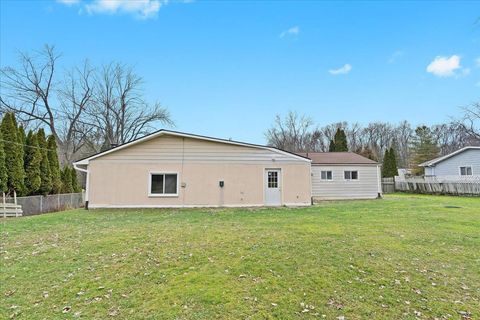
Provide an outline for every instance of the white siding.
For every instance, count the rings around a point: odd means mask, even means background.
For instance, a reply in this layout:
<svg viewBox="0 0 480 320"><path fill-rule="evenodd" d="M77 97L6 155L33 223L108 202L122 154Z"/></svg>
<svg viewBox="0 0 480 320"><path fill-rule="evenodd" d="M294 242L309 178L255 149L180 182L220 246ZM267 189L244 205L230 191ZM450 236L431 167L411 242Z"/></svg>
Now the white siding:
<svg viewBox="0 0 480 320"><path fill-rule="evenodd" d="M312 195L315 200L353 199L372 199L377 197L379 192L379 180L378 167L375 165L312 165ZM359 180L349 180L344 179L344 171L358 171ZM332 171L333 181L327 181L321 180L321 171Z"/></svg>
<svg viewBox="0 0 480 320"><path fill-rule="evenodd" d="M480 176L480 149L468 149L449 158L440 162L433 167L433 173L436 177L449 176L460 176L460 171L459 167L464 166L472 166L472 174L475 176ZM427 167L425 172L427 176Z"/></svg>

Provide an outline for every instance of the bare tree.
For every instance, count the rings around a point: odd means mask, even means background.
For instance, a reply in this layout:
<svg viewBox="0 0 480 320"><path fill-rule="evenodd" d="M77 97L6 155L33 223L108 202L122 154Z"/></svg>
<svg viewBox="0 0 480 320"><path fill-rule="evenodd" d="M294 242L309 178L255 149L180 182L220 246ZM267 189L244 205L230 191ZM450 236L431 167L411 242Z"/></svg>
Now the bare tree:
<svg viewBox="0 0 480 320"><path fill-rule="evenodd" d="M382 122L374 122L367 125L362 132L364 143L364 145L369 147L373 152L376 158L382 160L384 154L386 149L392 146L392 143L395 137L394 130L395 132L393 124Z"/></svg>
<svg viewBox="0 0 480 320"><path fill-rule="evenodd" d="M76 69L66 74L63 88L59 89L59 85L56 81L57 73L57 64L60 57L53 46L46 46L41 50L32 55L21 52L19 58L21 67L17 69L7 67L1 70L1 76L0 85L2 89L0 96L0 109L4 111L13 111L22 123L32 126L46 126L57 141L62 162L71 161L71 156L84 144L86 133L80 133L78 124L82 115L90 100L92 95L90 75L92 71L86 62L82 69Z"/></svg>
<svg viewBox="0 0 480 320"><path fill-rule="evenodd" d="M469 139L471 144L480 145L480 102L477 102L467 107L462 108L464 114L462 118L455 121L456 125L460 126L465 132Z"/></svg>
<svg viewBox="0 0 480 320"><path fill-rule="evenodd" d="M43 50L36 52L34 56L29 55L25 53L20 53L19 58L21 66L17 69L6 67L1 70L0 85L1 90L0 95L0 106L3 111L14 111L20 121L26 122L35 121L41 122L44 125L48 126L52 134L59 140L55 120L58 113L51 105L51 97L54 90L54 77L56 69L56 63L60 56L52 46L45 46Z"/></svg>
<svg viewBox="0 0 480 320"><path fill-rule="evenodd" d="M361 149L363 145L361 131L362 133L362 126L358 123L353 123L353 124L346 126L344 130L345 130L349 147L349 150L356 150Z"/></svg>
<svg viewBox="0 0 480 320"><path fill-rule="evenodd" d="M88 123L92 125L97 130L102 132L102 145L97 147L106 148L112 147L110 145L121 144L133 140L152 131L155 125L160 124L174 125L167 110L161 106L158 102L150 105L144 100L143 85L143 79L135 73L131 67L118 63L112 63L104 66L96 76L95 90L92 108L87 110L88 118Z"/></svg>
<svg viewBox="0 0 480 320"><path fill-rule="evenodd" d="M414 130L408 121L402 121L396 126L395 131L395 138L393 147L395 148L398 163L396 164L400 167L405 168L410 168L410 158L411 154L410 149L412 139L414 134Z"/></svg>
<svg viewBox="0 0 480 320"><path fill-rule="evenodd" d="M342 129L346 132L349 150L363 154L374 159L382 160L386 149L393 147L396 153L398 167L411 168L412 155L412 144L416 134L409 121L403 121L397 124L393 124L386 122L373 122L363 126L357 123L339 122L329 124L315 130L313 122L310 117L300 116L294 112L289 112L284 120L276 115L274 126L267 131L266 136L269 144L289 151L324 152L328 151L329 143L333 138L338 128ZM448 123L428 126L435 143L439 146L440 154L446 154L468 145L480 145L480 104L478 103L464 109L464 115L461 119Z"/></svg>
<svg viewBox="0 0 480 320"><path fill-rule="evenodd" d="M81 156L115 144L125 143L150 132L159 124L173 125L168 111L157 103L151 105L144 100L143 79L135 74L132 68L118 63L107 65L100 69L91 67L87 61L80 66L63 72L63 79L58 80L57 64L60 57L53 46L46 46L32 56L21 52L19 59L21 66L17 69L8 67L1 70L0 87L0 111L14 111L20 121L31 126L46 126L56 138L62 162L70 162Z"/></svg>
<svg viewBox="0 0 480 320"><path fill-rule="evenodd" d="M92 107L94 91L94 81L93 77L95 71L86 60L81 68L75 68L65 73L63 84L58 90L58 98L61 110L60 119L57 124L59 133L58 135L62 142L61 148L64 161L71 162L76 156L80 152L85 149L85 146L89 144L93 130L92 126L84 122L85 114L88 109Z"/></svg>
<svg viewBox="0 0 480 320"><path fill-rule="evenodd" d="M320 151L324 152L328 151L329 145L331 140L333 140L337 129L342 129L347 127L349 123L345 122L339 122L335 123L329 124L319 129L322 133L323 142L322 145L323 146L321 150Z"/></svg>
<svg viewBox="0 0 480 320"><path fill-rule="evenodd" d="M317 130L310 131L313 125L313 120L309 117L290 111L283 120L278 114L275 118L274 124L265 134L269 145L285 150L293 152L314 151L321 147L318 145L322 133Z"/></svg>

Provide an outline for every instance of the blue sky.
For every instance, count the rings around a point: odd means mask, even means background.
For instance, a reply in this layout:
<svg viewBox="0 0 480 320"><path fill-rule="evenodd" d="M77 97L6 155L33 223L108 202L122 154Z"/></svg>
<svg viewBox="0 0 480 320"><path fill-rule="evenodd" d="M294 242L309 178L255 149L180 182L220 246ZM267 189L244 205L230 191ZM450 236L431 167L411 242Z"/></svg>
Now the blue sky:
<svg viewBox="0 0 480 320"><path fill-rule="evenodd" d="M114 60L130 64L145 78L148 101L159 101L171 111L177 130L257 143L265 143L264 132L272 123L275 114L284 114L291 109L311 116L319 126L338 121L366 123L376 121L398 122L405 119L415 124L431 124L445 121L458 113L458 107L467 105L480 98L480 2L332 2L176 1L165 2L157 0L124 1L118 0L2 1L0 5L0 66L15 65L17 50L38 50L45 44L54 44L63 55L60 66L67 68L88 58L94 65Z"/></svg>

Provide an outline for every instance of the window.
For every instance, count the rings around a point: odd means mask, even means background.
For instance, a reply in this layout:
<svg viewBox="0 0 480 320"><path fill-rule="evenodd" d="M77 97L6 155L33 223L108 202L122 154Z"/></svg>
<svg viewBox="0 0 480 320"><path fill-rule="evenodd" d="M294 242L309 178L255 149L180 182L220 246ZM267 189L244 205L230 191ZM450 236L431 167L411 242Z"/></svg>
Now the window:
<svg viewBox="0 0 480 320"><path fill-rule="evenodd" d="M149 195L154 196L174 196L178 195L177 185L178 175L175 173L150 173L150 186Z"/></svg>
<svg viewBox="0 0 480 320"><path fill-rule="evenodd" d="M334 179L332 177L332 171L321 171L321 180L330 180Z"/></svg>
<svg viewBox="0 0 480 320"><path fill-rule="evenodd" d="M276 171L268 171L268 180L267 182L268 188L278 188L278 172Z"/></svg>
<svg viewBox="0 0 480 320"><path fill-rule="evenodd" d="M466 167L460 167L460 175L464 176L471 175L472 175L472 167L470 166Z"/></svg>
<svg viewBox="0 0 480 320"><path fill-rule="evenodd" d="M344 179L347 180L358 180L358 171L344 171Z"/></svg>

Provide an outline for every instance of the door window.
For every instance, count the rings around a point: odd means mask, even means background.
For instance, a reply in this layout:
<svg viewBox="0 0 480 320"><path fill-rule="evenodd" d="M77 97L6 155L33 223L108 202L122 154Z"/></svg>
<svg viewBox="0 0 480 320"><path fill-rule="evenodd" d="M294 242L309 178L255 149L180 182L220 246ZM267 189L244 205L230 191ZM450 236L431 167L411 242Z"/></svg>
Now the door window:
<svg viewBox="0 0 480 320"><path fill-rule="evenodd" d="M268 171L268 179L267 184L268 188L278 188L278 172L276 171Z"/></svg>

